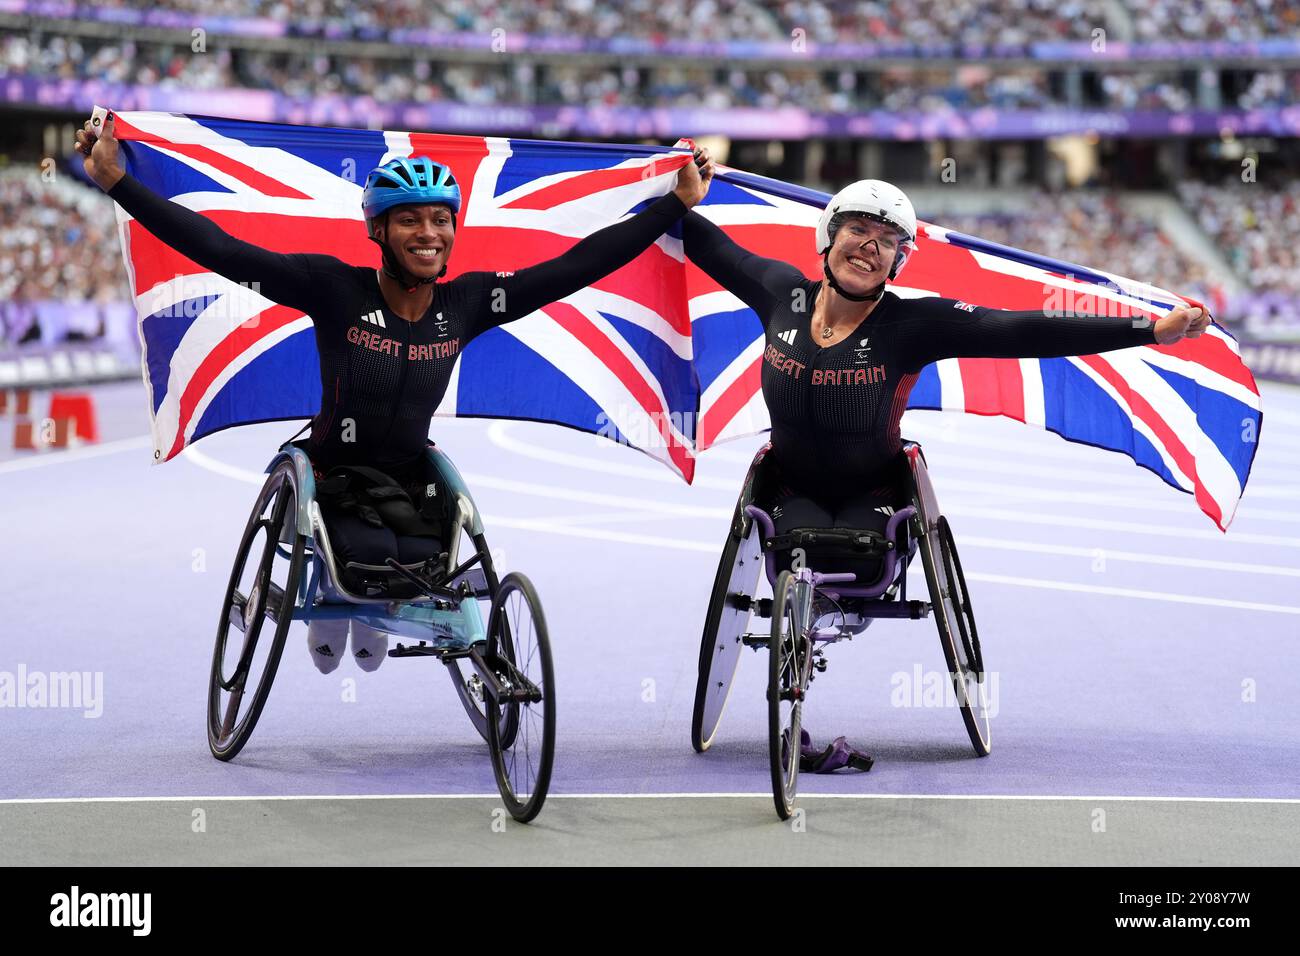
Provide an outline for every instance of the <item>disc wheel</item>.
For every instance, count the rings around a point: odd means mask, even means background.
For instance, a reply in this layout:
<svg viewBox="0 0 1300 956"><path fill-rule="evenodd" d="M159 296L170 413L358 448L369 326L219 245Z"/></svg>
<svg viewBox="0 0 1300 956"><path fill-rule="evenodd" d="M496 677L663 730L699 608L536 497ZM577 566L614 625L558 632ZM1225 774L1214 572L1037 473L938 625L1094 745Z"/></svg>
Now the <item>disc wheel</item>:
<svg viewBox="0 0 1300 956"><path fill-rule="evenodd" d="M255 728L272 686L290 625L306 556L306 537L297 532L298 487L293 461L283 460L276 465L263 486L243 534L222 605L211 668L208 701L208 740L213 756L228 761L240 752Z"/></svg>
<svg viewBox="0 0 1300 956"><path fill-rule="evenodd" d="M941 515L925 538L921 550L935 620L960 712L973 748L978 756L987 756L991 749L991 732L987 703L984 665L969 594L953 536L947 518Z"/></svg>
<svg viewBox="0 0 1300 956"><path fill-rule="evenodd" d="M536 697L517 699L513 702L495 702L487 698L489 745L497 784L508 811L519 822L529 822L540 812L548 791L554 755L556 713L553 668L548 632L541 605L531 582L521 574L512 572L503 579L493 599L488 628L486 659L500 683L508 689L522 690L529 685L537 690ZM516 710L517 731L508 742L500 730L506 722L503 712L511 708Z"/></svg>
<svg viewBox="0 0 1300 956"><path fill-rule="evenodd" d="M751 619L751 603L755 595L763 565L760 532L756 522L750 521L747 534L742 538L729 534L720 559L704 627L699 658L697 685L692 719L691 742L696 752L705 752L713 742L725 708L743 647L742 639Z"/></svg>
<svg viewBox="0 0 1300 956"><path fill-rule="evenodd" d="M797 793L802 731L802 707L811 674L811 650L807 627L811 586L797 580L789 570L778 576L774 591L769 652L768 718L771 779L776 810L782 820L788 820L794 812Z"/></svg>

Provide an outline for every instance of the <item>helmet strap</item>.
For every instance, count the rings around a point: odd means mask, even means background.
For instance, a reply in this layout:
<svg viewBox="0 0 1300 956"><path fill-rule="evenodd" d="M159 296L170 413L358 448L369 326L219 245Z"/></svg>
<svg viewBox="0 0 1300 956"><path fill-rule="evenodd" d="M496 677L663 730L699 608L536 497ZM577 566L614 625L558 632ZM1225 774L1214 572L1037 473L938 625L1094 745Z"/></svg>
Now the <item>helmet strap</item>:
<svg viewBox="0 0 1300 956"><path fill-rule="evenodd" d="M829 247L823 254L823 270L825 278L832 289L840 296L850 301L857 302L866 302L880 299L885 289L886 282L882 281L875 289L865 295L856 295L848 292L836 281L829 266Z"/></svg>

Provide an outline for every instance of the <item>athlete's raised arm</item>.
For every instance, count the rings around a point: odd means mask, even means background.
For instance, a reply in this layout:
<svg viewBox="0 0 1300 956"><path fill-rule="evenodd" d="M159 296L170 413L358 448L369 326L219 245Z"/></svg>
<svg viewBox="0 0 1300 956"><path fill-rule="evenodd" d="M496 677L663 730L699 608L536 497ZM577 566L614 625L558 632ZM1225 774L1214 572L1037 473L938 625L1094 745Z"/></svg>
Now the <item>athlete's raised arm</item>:
<svg viewBox="0 0 1300 956"><path fill-rule="evenodd" d="M199 265L234 282L248 284L269 299L310 313L321 297L330 295L329 284L322 277L342 263L327 255L278 253L233 237L209 219L159 195L125 172L119 161L119 145L113 133L114 118L111 112L99 135L92 132L89 120L76 135L76 150L83 155L83 167L92 180L154 236Z"/></svg>
<svg viewBox="0 0 1300 956"><path fill-rule="evenodd" d="M713 163L702 151L697 151L695 162L689 163L679 171L674 190L656 200L636 215L592 233L560 256L510 274L481 272L466 274L455 281L477 284L479 304L472 335L527 315L541 307L570 295L624 266L645 250L704 197L713 173Z"/></svg>
<svg viewBox="0 0 1300 956"><path fill-rule="evenodd" d="M735 295L756 312L765 328L775 306L787 302L794 284L806 277L794 266L781 260L762 257L743 248L715 224L698 213L690 212L683 221L683 242L686 256L720 285Z"/></svg>
<svg viewBox="0 0 1300 956"><path fill-rule="evenodd" d="M1184 337L1198 337L1207 328L1211 317L1198 307L1180 306L1154 322L1141 315L1100 315L1035 311L1003 311L943 298L911 299L910 306L924 310L923 321L908 321L900 330L900 340L908 350L913 371L940 359L958 357L1017 358L1046 358L1093 354L1150 344L1172 344Z"/></svg>

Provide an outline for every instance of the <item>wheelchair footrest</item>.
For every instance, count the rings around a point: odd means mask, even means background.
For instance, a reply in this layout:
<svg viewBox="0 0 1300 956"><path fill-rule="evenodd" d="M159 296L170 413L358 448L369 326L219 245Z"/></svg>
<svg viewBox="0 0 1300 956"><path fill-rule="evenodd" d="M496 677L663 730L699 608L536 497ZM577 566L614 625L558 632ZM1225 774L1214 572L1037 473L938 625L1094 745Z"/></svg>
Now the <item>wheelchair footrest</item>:
<svg viewBox="0 0 1300 956"><path fill-rule="evenodd" d="M395 647L388 650L388 657L433 657L441 659L449 652L461 650L463 656L463 649L451 644L442 642L434 643L421 640L416 645L409 645L398 643Z"/></svg>

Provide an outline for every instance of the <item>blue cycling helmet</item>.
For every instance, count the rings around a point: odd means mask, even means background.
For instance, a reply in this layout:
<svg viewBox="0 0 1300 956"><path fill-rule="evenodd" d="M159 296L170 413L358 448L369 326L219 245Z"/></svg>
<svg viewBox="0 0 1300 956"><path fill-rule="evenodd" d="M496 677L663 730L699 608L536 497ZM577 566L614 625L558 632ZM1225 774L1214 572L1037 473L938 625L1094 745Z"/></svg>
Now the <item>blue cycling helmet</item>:
<svg viewBox="0 0 1300 956"><path fill-rule="evenodd" d="M399 157L371 170L367 177L363 195L363 216L369 220L399 205L436 203L448 205L454 214L459 212L461 205L461 195L459 187L449 168L426 157Z"/></svg>
<svg viewBox="0 0 1300 956"><path fill-rule="evenodd" d="M388 245L379 241L375 229L375 218L398 206L417 204L444 204L452 210L454 227L461 205L461 192L450 169L425 157L399 157L371 170L367 177L363 193L363 212L370 238L382 247L383 271L412 291L419 285L433 282L448 271L445 263L438 276L416 279L401 268Z"/></svg>

